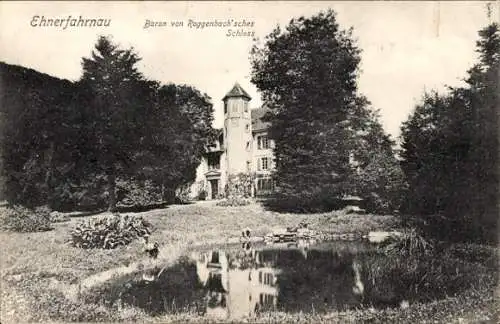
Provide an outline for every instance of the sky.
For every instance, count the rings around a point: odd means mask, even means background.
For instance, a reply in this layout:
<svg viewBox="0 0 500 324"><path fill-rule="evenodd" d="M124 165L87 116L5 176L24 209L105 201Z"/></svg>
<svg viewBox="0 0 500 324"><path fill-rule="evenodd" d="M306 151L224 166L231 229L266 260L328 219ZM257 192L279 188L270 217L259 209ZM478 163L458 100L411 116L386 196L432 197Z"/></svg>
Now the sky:
<svg viewBox="0 0 500 324"><path fill-rule="evenodd" d="M336 10L339 24L344 29L352 27L357 46L362 50L358 91L369 99L375 109L379 109L384 129L395 138L400 134L400 125L407 118L426 90L444 91L446 85L455 86L461 84L468 68L476 62L475 43L478 31L492 21L500 22L500 0L494 1L428 2L410 1L386 2L369 1L341 2L278 1L264 2L89 2L0 2L0 61L24 66L61 78L76 80L82 75L81 58L89 56L99 35L112 36L113 41L125 48L133 47L141 58L139 69L147 77L165 83L189 84L212 97L215 109L215 127L222 127L222 98L237 81L252 96L251 107L257 108L262 104L258 89L250 82L251 72L249 53L254 41L250 36L227 36L228 29L253 32L260 42L278 25L284 27L293 17L310 16L329 8ZM49 19L66 19L70 14L72 18L95 19L112 19L108 27L80 27L32 26L34 17ZM188 25L189 20L196 22L217 20L223 22L230 19L234 22L253 22L253 26L237 28L214 27L199 29ZM146 21L167 22L166 26L144 28ZM171 21L183 21L183 27L171 27ZM486 6L490 3L491 13L488 18Z"/></svg>

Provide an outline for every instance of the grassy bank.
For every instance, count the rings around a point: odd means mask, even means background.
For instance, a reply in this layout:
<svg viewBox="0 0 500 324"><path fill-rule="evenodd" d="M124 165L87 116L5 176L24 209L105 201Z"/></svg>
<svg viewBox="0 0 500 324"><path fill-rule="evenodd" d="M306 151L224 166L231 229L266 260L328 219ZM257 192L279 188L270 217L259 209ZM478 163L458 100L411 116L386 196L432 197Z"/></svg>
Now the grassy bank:
<svg viewBox="0 0 500 324"><path fill-rule="evenodd" d="M134 271L142 264L149 264L141 242L136 241L129 245L112 250L91 249L85 250L71 246L69 232L78 222L89 217L99 217L104 215L72 217L67 221L54 224L53 231L34 233L23 233L1 232L2 250L1 278L2 290L1 322L52 321L151 321L206 322L206 318L184 311L168 316L152 317L135 308L112 309L104 305L86 304L67 293L83 282L91 286L98 285L114 276ZM349 215L338 212L308 215L298 214L281 214L267 211L257 204L240 207L217 207L213 201L199 204L176 206L133 214L139 215L150 221L155 229L150 238L160 244L160 253L157 263L163 265L172 263L187 249L197 245L224 243L228 237L238 236L242 228L250 227L255 235L264 235L274 228L292 226L304 221L308 222L311 228L332 233L366 233L373 230L385 230L399 227L398 221L393 216ZM463 296L446 298L436 304L415 304L406 310L392 309L385 311L367 309L342 313L301 315L279 314L262 315L258 321L272 322L278 321L293 322L299 321L306 322L329 322L336 319L343 322L362 321L408 321L413 314L426 313L425 308L435 307L443 312L443 319L451 315L454 319L471 316L478 320L481 316L491 318L494 314L489 311L493 304L491 289L494 283L486 281L471 288L468 293L479 298ZM453 304L463 310L463 316L454 309ZM484 309L483 313L477 313L478 309Z"/></svg>

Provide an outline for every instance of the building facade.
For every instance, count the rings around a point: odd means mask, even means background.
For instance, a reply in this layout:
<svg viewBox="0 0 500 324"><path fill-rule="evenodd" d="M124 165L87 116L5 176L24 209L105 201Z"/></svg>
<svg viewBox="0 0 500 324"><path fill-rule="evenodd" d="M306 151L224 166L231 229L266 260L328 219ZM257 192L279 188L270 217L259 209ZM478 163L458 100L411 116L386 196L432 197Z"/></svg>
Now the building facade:
<svg viewBox="0 0 500 324"><path fill-rule="evenodd" d="M271 177L271 173L275 166L273 153L274 143L268 137L268 130L269 124L261 120L267 111L265 107L254 109L250 108L251 97L237 82L233 87L223 98L224 127L219 132L218 140L210 146L197 169L195 182L191 187L191 194L192 198L211 200L224 197L226 186L231 175L246 174L252 175L253 183L251 190L253 196L265 195L273 190L273 184Z"/></svg>

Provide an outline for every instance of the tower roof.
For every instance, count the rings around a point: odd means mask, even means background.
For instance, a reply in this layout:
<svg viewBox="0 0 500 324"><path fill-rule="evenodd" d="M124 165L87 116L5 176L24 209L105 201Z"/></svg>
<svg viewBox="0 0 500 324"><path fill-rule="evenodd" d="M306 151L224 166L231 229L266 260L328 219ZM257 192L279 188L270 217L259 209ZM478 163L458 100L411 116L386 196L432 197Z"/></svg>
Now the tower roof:
<svg viewBox="0 0 500 324"><path fill-rule="evenodd" d="M222 100L224 101L228 98L235 97L243 97L249 99L247 100L251 100L251 98L245 90L236 82L232 89L224 96Z"/></svg>

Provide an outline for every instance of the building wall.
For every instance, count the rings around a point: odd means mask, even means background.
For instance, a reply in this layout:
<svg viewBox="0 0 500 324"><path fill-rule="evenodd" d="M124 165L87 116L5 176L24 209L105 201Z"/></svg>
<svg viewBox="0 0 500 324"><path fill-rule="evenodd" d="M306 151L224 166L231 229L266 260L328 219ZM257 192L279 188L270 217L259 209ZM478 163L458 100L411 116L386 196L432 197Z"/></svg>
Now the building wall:
<svg viewBox="0 0 500 324"><path fill-rule="evenodd" d="M266 131L262 132L258 132L253 135L253 148L254 146L252 157L252 171L263 174L269 174L274 167L274 156L273 149L274 145L273 141L268 139L269 143L269 148L265 149L259 149L258 144L258 138L263 136L267 137L268 135ZM268 169L266 170L262 169L262 165L261 158L268 158Z"/></svg>
<svg viewBox="0 0 500 324"><path fill-rule="evenodd" d="M226 170L228 175L248 172L248 162L252 162L252 140L251 115L248 100L242 97L238 97L234 98L227 98L224 104L226 106L224 120L224 140L226 151Z"/></svg>
<svg viewBox="0 0 500 324"><path fill-rule="evenodd" d="M273 150L275 144L269 139L270 146L266 149L259 149L258 142L259 136L267 136L267 130L258 128L255 132L252 128L252 114L249 105L249 99L244 96L230 96L225 98L224 103L224 126L222 134L223 145L219 142L215 143L213 150L220 150L223 152L220 159L219 193L224 193L229 176L240 173L247 173L252 172L259 178L269 178L272 170L275 166ZM207 191L207 199L211 198L211 188L206 175L209 170L207 158L205 156L197 169L195 182L191 187L191 191L190 198L196 199L201 189ZM261 167L263 157L268 157L268 169L264 171ZM255 178L254 186L257 190L259 180Z"/></svg>
<svg viewBox="0 0 500 324"><path fill-rule="evenodd" d="M262 189L262 184L259 186L259 182L265 181L262 179L269 179L267 183L272 183L271 176L272 170L275 169L274 152L273 153L274 143L272 140L268 139L269 143L269 148L265 149L264 148L260 149L258 145L259 141L259 137L265 136L267 137L268 135L267 131L259 131L254 134L253 143L254 141L253 159L252 163L253 167L253 172L255 172L256 177L254 181L255 193L257 195L264 195L271 192ZM263 169L262 166L262 158L267 158L268 169Z"/></svg>

